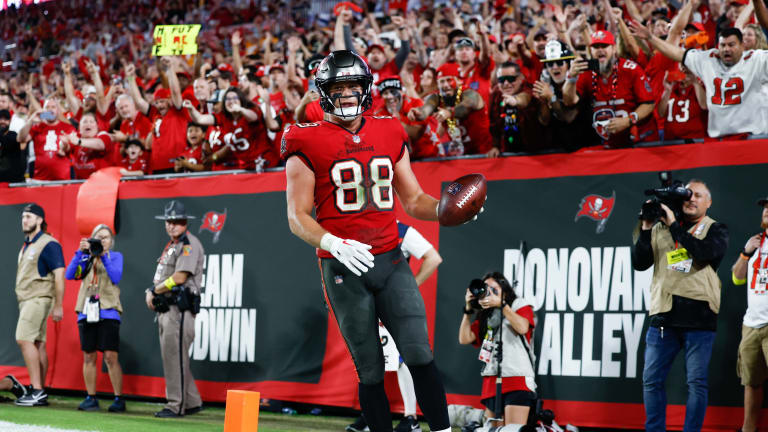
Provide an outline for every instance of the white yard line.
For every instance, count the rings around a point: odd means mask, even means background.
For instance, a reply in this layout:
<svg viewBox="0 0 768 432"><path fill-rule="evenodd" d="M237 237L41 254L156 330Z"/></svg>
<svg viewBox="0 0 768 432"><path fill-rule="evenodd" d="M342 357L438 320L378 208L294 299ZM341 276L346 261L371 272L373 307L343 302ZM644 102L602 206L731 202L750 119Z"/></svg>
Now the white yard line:
<svg viewBox="0 0 768 432"><path fill-rule="evenodd" d="M71 429L64 429L56 428L48 426L26 425L22 425L3 421L0 421L0 431L7 432L89 432L87 431Z"/></svg>

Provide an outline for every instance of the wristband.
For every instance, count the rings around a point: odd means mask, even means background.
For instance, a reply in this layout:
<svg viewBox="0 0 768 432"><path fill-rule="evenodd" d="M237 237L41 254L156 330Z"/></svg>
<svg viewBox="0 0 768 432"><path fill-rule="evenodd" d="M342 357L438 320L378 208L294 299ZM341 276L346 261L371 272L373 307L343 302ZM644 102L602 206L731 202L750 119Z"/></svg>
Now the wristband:
<svg viewBox="0 0 768 432"><path fill-rule="evenodd" d="M168 277L163 283L163 284L169 291L173 291L173 289L176 285L175 281L174 281L172 276L170 277Z"/></svg>
<svg viewBox="0 0 768 432"><path fill-rule="evenodd" d="M751 254L749 255L746 254L742 252L740 255L740 259L747 261L751 258Z"/></svg>
<svg viewBox="0 0 768 432"><path fill-rule="evenodd" d="M471 309L466 309L462 308L463 310L463 314L467 315L471 315L475 312Z"/></svg>
<svg viewBox="0 0 768 432"><path fill-rule="evenodd" d="M571 83L576 83L578 80L578 76L573 78L568 75L566 75L566 81L567 81Z"/></svg>
<svg viewBox="0 0 768 432"><path fill-rule="evenodd" d="M746 279L738 279L735 274L736 273L732 273L732 281L734 284L735 285L742 285L746 283Z"/></svg>
<svg viewBox="0 0 768 432"><path fill-rule="evenodd" d="M330 233L325 233L321 239L320 244L320 248L322 249L330 252L331 245L337 240L339 239L339 238Z"/></svg>
<svg viewBox="0 0 768 432"><path fill-rule="evenodd" d="M754 254L756 252L757 248L756 249L751 252L752 253L748 253L747 254L746 249L743 249L741 253L742 256L747 257L744 259L748 259L751 258Z"/></svg>

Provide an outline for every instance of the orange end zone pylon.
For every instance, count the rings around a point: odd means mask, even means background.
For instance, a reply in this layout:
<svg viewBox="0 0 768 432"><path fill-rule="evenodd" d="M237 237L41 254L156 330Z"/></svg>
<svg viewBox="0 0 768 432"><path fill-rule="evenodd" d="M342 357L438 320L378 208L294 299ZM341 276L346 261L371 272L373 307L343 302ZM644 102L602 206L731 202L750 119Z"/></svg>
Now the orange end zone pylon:
<svg viewBox="0 0 768 432"><path fill-rule="evenodd" d="M240 390L228 390L226 400L225 417L224 432L254 432L258 430L258 421L260 402L260 393L256 392Z"/></svg>

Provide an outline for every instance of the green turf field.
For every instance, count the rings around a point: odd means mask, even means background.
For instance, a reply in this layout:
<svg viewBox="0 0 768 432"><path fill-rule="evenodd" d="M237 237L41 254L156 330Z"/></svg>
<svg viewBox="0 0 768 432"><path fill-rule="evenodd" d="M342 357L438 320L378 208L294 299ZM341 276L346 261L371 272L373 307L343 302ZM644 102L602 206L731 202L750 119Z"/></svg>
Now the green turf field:
<svg viewBox="0 0 768 432"><path fill-rule="evenodd" d="M48 407L19 407L10 402L0 403L0 419L19 424L29 424L104 432L210 432L223 430L225 412L223 407L206 407L201 413L178 419L156 419L152 414L162 408L162 404L131 401L127 401L128 412L120 414L106 412L111 400L107 399L100 399L101 412L81 412L76 409L82 399L78 398L50 395ZM354 418L342 417L299 415L287 415L272 413L260 413L258 432L303 432L307 431L328 432L343 432L346 425L352 422ZM424 431L429 429L423 421L421 424Z"/></svg>

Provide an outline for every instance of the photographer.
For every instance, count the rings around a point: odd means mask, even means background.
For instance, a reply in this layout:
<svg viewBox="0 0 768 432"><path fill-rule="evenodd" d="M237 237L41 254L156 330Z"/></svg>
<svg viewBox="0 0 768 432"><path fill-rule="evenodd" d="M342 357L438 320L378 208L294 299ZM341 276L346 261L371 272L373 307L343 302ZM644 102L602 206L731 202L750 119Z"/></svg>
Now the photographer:
<svg viewBox="0 0 768 432"><path fill-rule="evenodd" d="M692 193L679 210L680 222L670 207L660 202L663 216L657 221L643 219L640 233L633 250L633 268L639 271L655 266L650 291L650 322L646 337L645 364L643 374L644 398L647 431L665 431L666 406L665 380L675 357L682 348L685 352L688 393L684 431L697 431L701 429L708 401L708 367L713 345L720 302L721 283L716 273L728 245L728 227L705 215L712 204L711 194L705 183L700 180L691 180L686 186Z"/></svg>
<svg viewBox="0 0 768 432"><path fill-rule="evenodd" d="M103 352L115 396L114 401L107 410L111 412L124 412L126 408L122 393L122 370L118 361L119 337L122 309L118 284L121 280L123 268L123 256L118 252L112 251L113 241L113 233L107 225L101 224L94 228L91 238L82 238L79 247L68 266L65 275L68 280L82 280L78 295L75 309L78 315L78 326L82 350L84 354L83 375L88 395L77 409L87 411L99 411L99 404L95 397L98 370L97 365L97 350Z"/></svg>
<svg viewBox="0 0 768 432"><path fill-rule="evenodd" d="M459 343L464 345L471 344L481 348L479 359L484 362L481 374L483 378L481 400L486 409L485 418L493 418L496 404L496 388L495 383L498 372L497 349L501 335L502 351L502 404L504 411L504 424L526 424L531 407L536 397L535 391L536 387L532 362L533 355L529 352L534 324L534 314L530 303L516 296L511 286L504 276L497 271L485 275L482 279L484 286L478 288L484 292L472 291L476 288L474 284L468 289L465 298L464 314L459 329ZM502 313L504 326L500 326Z"/></svg>

